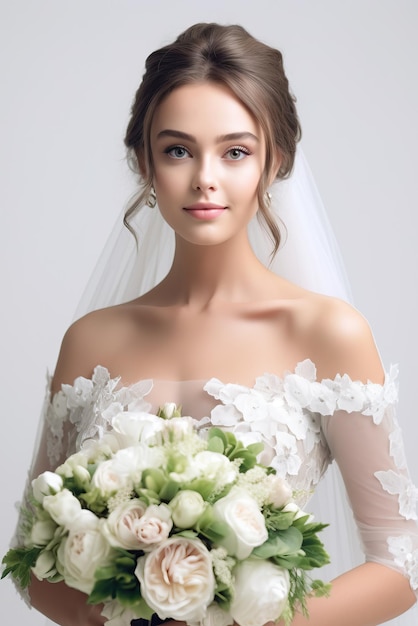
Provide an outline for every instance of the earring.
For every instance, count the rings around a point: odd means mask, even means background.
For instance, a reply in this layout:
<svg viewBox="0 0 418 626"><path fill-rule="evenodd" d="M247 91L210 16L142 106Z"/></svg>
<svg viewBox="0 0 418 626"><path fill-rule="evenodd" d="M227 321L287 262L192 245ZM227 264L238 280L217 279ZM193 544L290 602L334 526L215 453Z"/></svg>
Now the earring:
<svg viewBox="0 0 418 626"><path fill-rule="evenodd" d="M156 193L154 188L152 185L150 192L146 201L146 205L150 207L151 208L155 208L155 207L157 203Z"/></svg>
<svg viewBox="0 0 418 626"><path fill-rule="evenodd" d="M272 200L272 195L270 192L266 191L264 194L264 202L267 209L270 209L271 204Z"/></svg>

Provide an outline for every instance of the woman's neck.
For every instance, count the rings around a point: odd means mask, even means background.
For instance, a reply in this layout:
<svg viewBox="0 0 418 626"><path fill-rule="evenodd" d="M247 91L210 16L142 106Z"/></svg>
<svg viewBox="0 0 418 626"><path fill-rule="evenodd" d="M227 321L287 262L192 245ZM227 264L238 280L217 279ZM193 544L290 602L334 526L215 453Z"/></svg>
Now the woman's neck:
<svg viewBox="0 0 418 626"><path fill-rule="evenodd" d="M222 301L228 301L233 302L246 301L260 297L265 290L262 286L268 281L270 285L273 276L256 257L247 238L243 238L212 246L198 246L182 240L176 242L176 250L172 266L169 273L160 286L165 294L174 302L192 307L203 309Z"/></svg>

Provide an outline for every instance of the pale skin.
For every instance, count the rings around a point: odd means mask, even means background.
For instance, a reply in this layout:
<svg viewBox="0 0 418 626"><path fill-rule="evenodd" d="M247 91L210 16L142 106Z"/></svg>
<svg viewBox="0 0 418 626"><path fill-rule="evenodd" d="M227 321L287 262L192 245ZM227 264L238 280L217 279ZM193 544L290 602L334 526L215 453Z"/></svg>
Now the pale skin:
<svg viewBox="0 0 418 626"><path fill-rule="evenodd" d="M368 324L358 312L344 302L306 291L270 272L255 257L247 237L247 224L258 208L257 187L265 164L265 141L258 123L236 97L225 87L209 83L201 83L177 88L159 105L153 120L151 134L154 185L161 213L176 232L176 250L173 265L167 277L149 293L129 303L91 313L74 324L65 335L52 384L52 393L58 391L63 383L72 383L77 376L91 377L94 367L100 363L127 385L144 378L171 380L201 380L213 377L249 385L263 372L281 374L294 368L299 361L309 357L316 365L319 378L332 378L338 373L347 373L355 380L381 382L384 376L380 359ZM366 563L334 580L330 597L309 600L309 620L297 614L292 626L372 626L392 618L411 607L416 599L405 576L379 564ZM86 596L61 584L54 585L34 580L30 592L33 605L62 626L99 626L105 623L98 608L85 605ZM188 209L197 203L211 203L221 207L217 215L203 219ZM275 167L279 168L280 156L278 152ZM271 183L277 171L272 171L270 177Z"/></svg>

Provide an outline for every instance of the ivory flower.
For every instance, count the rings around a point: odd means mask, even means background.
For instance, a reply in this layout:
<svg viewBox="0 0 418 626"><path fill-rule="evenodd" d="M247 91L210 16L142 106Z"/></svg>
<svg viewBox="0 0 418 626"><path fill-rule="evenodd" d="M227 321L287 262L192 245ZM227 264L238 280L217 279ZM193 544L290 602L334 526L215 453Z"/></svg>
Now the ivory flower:
<svg viewBox="0 0 418 626"><path fill-rule="evenodd" d="M286 606L290 588L289 575L287 571L268 561L256 559L249 559L238 564L234 571L235 577L235 588L234 597L230 609L231 615L240 626L261 626L271 621L276 621L281 615Z"/></svg>
<svg viewBox="0 0 418 626"><path fill-rule="evenodd" d="M227 549L229 554L241 560L246 559L251 553L254 548L261 545L267 540L268 536L263 514L261 512L255 500L243 489L234 486L227 496L223 497L214 504L213 509L215 517L219 520L227 523L229 533L219 542Z"/></svg>
<svg viewBox="0 0 418 626"><path fill-rule="evenodd" d="M141 584L141 593L145 601L158 615L161 619L172 618L176 620L190 622L199 621L204 618L208 606L214 599L215 580L212 568L210 553L200 540L192 540L182 537L168 539L148 554L138 559L138 563L135 573Z"/></svg>

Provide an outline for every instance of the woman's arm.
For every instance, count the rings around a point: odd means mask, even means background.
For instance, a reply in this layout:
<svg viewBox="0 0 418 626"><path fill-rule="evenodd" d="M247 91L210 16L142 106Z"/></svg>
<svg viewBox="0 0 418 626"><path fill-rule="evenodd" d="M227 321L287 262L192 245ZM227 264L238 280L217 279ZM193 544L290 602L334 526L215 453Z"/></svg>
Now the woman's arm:
<svg viewBox="0 0 418 626"><path fill-rule="evenodd" d="M29 590L31 605L47 617L61 626L104 626L106 619L100 615L101 609L101 605L92 606L87 604L87 596L83 593L69 587L64 583L51 583L47 581L40 581L33 576Z"/></svg>
<svg viewBox="0 0 418 626"><path fill-rule="evenodd" d="M375 563L366 563L340 576L333 581L330 596L325 598L311 598L308 602L309 618L305 618L301 614L297 614L292 622L292 626L375 626L395 617L404 612L413 605L416 599L407 579L401 574L385 566Z"/></svg>

